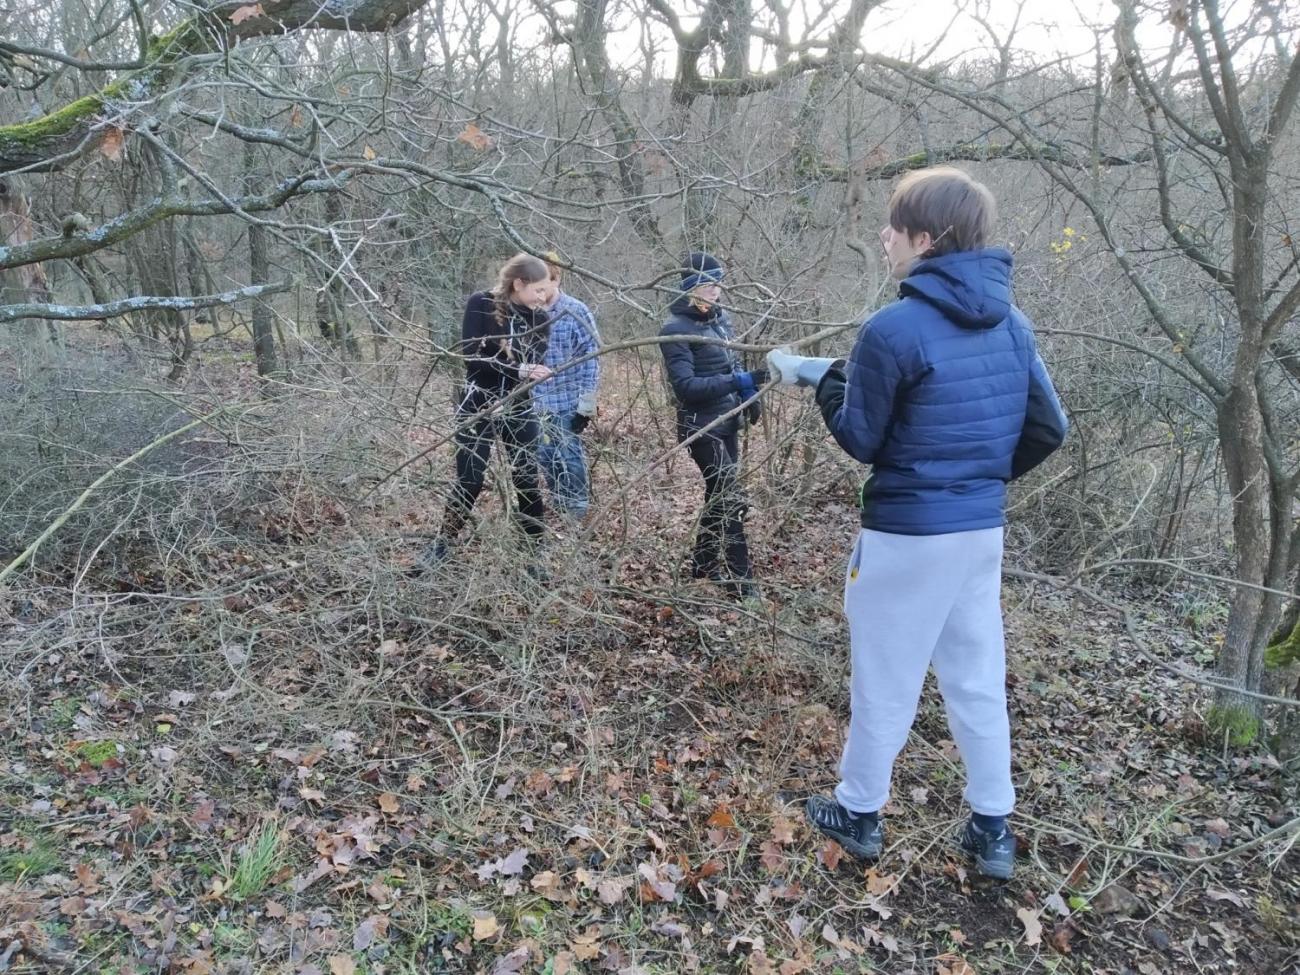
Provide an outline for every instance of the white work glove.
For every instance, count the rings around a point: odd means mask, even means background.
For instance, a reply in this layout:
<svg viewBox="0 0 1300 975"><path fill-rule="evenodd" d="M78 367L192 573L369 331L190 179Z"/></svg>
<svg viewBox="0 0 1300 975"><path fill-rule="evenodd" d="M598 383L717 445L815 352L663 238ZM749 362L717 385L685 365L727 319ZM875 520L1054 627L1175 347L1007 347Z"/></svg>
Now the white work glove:
<svg viewBox="0 0 1300 975"><path fill-rule="evenodd" d="M595 392L584 392L579 396L576 408L576 412L580 415L586 416L590 418L596 416L597 412L597 401Z"/></svg>
<svg viewBox="0 0 1300 975"><path fill-rule="evenodd" d="M842 359L798 356L782 349L773 349L767 353L766 360L773 375L778 377L782 384L788 385L816 387L829 369L836 365L842 367L846 361Z"/></svg>

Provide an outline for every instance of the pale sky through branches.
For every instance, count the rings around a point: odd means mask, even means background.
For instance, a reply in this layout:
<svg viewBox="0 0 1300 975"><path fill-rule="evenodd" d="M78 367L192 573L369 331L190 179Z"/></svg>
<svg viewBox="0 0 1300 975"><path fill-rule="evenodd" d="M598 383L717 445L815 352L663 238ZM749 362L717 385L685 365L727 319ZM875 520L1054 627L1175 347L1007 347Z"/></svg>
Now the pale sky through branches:
<svg viewBox="0 0 1300 975"><path fill-rule="evenodd" d="M1093 65L1098 37L1108 60L1114 52L1114 27L1119 9L1113 0L894 0L870 12L861 39L862 48L871 53L934 65L999 59L998 49L1014 31L1010 46L1012 62L1042 66L1058 60L1072 62L1075 70ZM788 5L791 40L797 43L808 33L823 42L829 25L838 22L850 0L834 0L829 6L817 0L796 0ZM1168 52L1178 33L1169 20L1170 0L1152 0L1140 4L1136 35L1140 48L1150 53ZM626 67L644 63L639 24L623 22L610 30L611 55ZM1225 0L1219 8L1229 31L1255 20L1256 45L1267 51L1268 31L1259 29L1262 8L1248 0ZM695 28L702 4L691 0L670 0L684 29ZM772 69L773 48L756 39L752 67L759 71ZM671 42L658 47L655 69L670 77L673 71ZM756 27L771 30L773 10L760 0L754 4ZM1290 3L1276 5L1285 19L1294 20ZM651 35L659 34L662 24L656 24ZM818 25L806 33L806 23Z"/></svg>
<svg viewBox="0 0 1300 975"><path fill-rule="evenodd" d="M922 0L912 3L891 3L869 16L863 45L874 53L903 57L919 56L934 47L933 60L997 57L996 44L1003 42L1014 26L1013 49L1047 57L1088 57L1095 43L1094 28L1100 28L1107 46L1116 11L1114 3L1095 0L985 0L978 3L967 0Z"/></svg>

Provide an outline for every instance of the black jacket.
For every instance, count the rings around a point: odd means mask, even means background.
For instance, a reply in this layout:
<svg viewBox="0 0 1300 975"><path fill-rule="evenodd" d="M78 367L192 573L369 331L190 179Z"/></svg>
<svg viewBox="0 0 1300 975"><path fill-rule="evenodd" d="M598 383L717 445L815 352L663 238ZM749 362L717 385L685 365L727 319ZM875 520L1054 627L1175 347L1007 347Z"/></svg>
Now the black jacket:
<svg viewBox="0 0 1300 975"><path fill-rule="evenodd" d="M739 405L737 373L739 365L732 352L721 344L697 342L664 342L660 344L668 379L677 402L678 436L683 439ZM715 339L732 339L731 323L727 313L715 306L703 315L682 296L669 308L672 315L661 331L661 336L700 336ZM732 418L712 429L721 436L738 430L738 417Z"/></svg>
<svg viewBox="0 0 1300 975"><path fill-rule="evenodd" d="M462 336L458 352L465 360L468 391L475 399L504 397L521 384L518 367L524 363L541 363L545 355L549 330L549 313L543 310L536 311L514 304L509 305L510 312L504 324L497 320L493 295L489 290L472 294L467 302L462 323Z"/></svg>

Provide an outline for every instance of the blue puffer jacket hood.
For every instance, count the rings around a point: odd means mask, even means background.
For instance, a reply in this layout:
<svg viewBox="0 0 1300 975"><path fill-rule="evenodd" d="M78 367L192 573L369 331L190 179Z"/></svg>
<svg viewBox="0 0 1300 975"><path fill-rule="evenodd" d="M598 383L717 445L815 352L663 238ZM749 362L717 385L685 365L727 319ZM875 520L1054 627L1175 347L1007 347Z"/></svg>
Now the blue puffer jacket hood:
<svg viewBox="0 0 1300 975"><path fill-rule="evenodd" d="M862 524L869 529L900 534L938 534L996 527L1004 523L1006 483L1038 464L1062 443L1068 425L1036 346L1028 319L1010 302L1012 255L1001 248L950 254L918 262L899 287L899 299L877 312L861 329L845 371L828 371L816 393L824 418L836 441L854 458L873 467L862 493Z"/></svg>
<svg viewBox="0 0 1300 975"><path fill-rule="evenodd" d="M900 297L913 296L921 298L938 309L952 322L964 328L981 329L994 327L1006 320L1011 310L1011 274L1013 259L1009 251L1001 248L991 248L986 250L957 252L918 262L899 288Z"/></svg>

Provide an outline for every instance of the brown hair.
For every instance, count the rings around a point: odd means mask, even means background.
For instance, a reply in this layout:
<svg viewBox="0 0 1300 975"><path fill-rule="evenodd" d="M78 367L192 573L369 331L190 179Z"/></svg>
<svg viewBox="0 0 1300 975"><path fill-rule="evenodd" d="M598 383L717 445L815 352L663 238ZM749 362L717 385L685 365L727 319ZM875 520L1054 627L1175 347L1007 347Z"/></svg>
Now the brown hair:
<svg viewBox="0 0 1300 975"><path fill-rule="evenodd" d="M556 282L561 282L563 271L563 258L557 250L552 249L543 252L542 257L547 265L550 279Z"/></svg>
<svg viewBox="0 0 1300 975"><path fill-rule="evenodd" d="M539 258L521 251L508 260L499 270L497 280L492 292L494 303L494 310L498 325L504 330L510 313L509 304L513 295L513 287L515 280L530 284L547 278L549 274L547 264Z"/></svg>
<svg viewBox="0 0 1300 975"><path fill-rule="evenodd" d="M988 188L962 171L953 167L941 166L914 171L903 178L893 192L888 203L889 223L895 231L906 232L910 238L924 232L929 234L932 244L925 256L932 257L958 251L976 250L986 246L992 234L996 210L995 200Z"/></svg>

